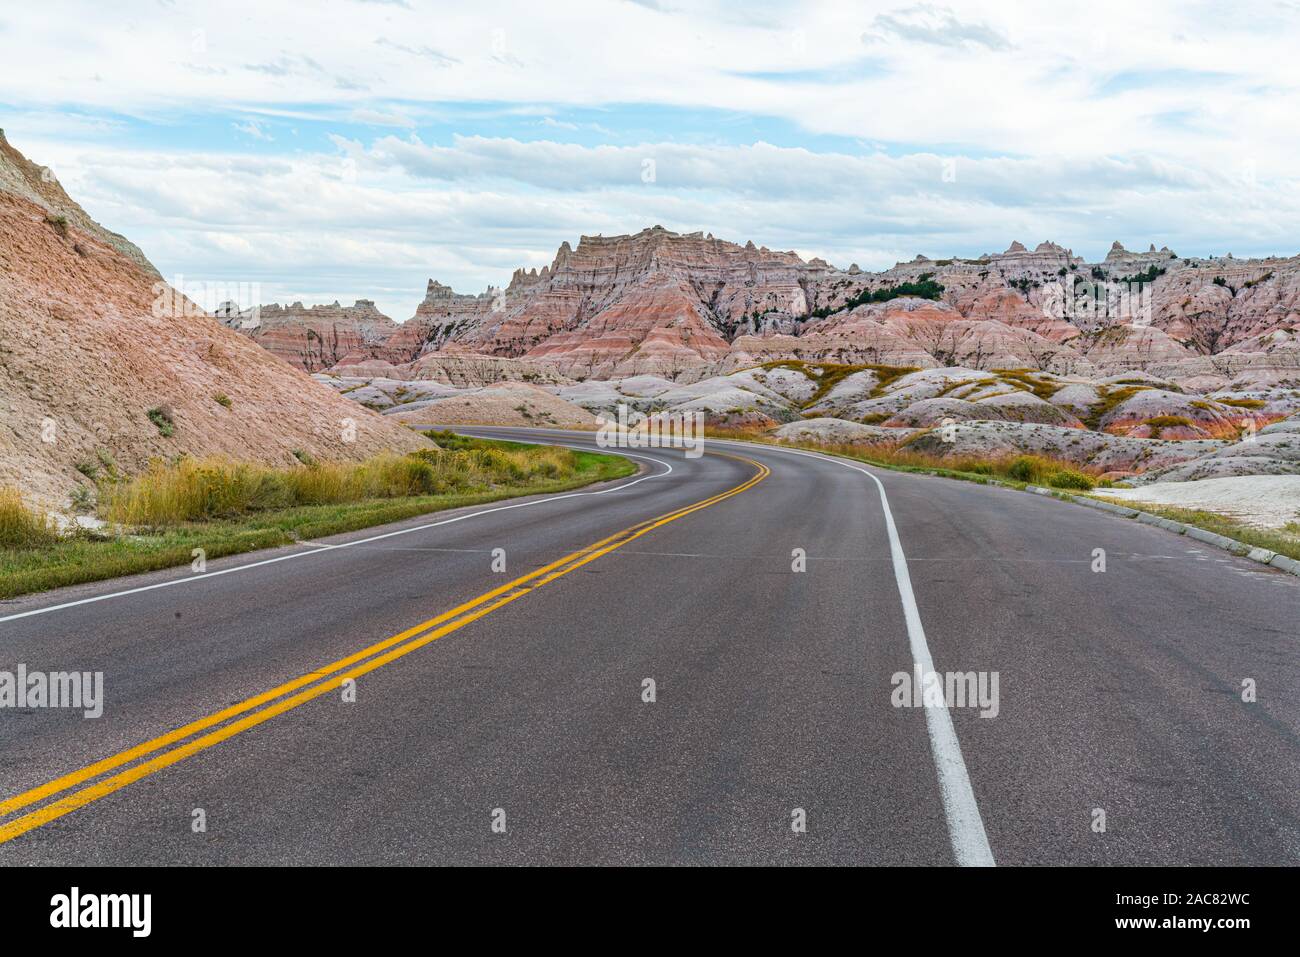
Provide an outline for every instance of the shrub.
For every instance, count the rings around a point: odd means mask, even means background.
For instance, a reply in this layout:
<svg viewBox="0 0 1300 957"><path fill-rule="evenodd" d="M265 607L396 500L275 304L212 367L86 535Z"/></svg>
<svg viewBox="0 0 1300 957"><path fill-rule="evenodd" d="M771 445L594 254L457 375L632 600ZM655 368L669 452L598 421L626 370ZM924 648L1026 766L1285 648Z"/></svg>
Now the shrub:
<svg viewBox="0 0 1300 957"><path fill-rule="evenodd" d="M232 408L232 401L225 393L219 393L213 397L215 402L227 409Z"/></svg>
<svg viewBox="0 0 1300 957"><path fill-rule="evenodd" d="M1135 274L1120 280L1120 284L1141 284L1154 282L1160 276L1165 274L1166 270L1153 264L1147 270Z"/></svg>
<svg viewBox="0 0 1300 957"><path fill-rule="evenodd" d="M160 434L164 437L171 437L174 433L174 423L170 411L162 407L156 407L147 411L147 416L150 420L157 428Z"/></svg>
<svg viewBox="0 0 1300 957"><path fill-rule="evenodd" d="M117 481L118 475L115 460L110 452L105 449L97 449L96 456L105 471L106 478L111 481Z"/></svg>
<svg viewBox="0 0 1300 957"><path fill-rule="evenodd" d="M1162 415L1149 418L1144 420L1144 424L1160 429L1175 427L1190 427L1196 425L1192 420L1184 416L1168 415Z"/></svg>
<svg viewBox="0 0 1300 957"><path fill-rule="evenodd" d="M1010 463L1007 469L1007 475L1014 480L1029 483L1038 481L1044 470L1045 463L1037 457L1028 455L1022 455L1014 458Z"/></svg>
<svg viewBox="0 0 1300 957"><path fill-rule="evenodd" d="M1091 477L1075 470L1066 469L1051 473L1046 480L1049 486L1055 488L1089 491L1097 485Z"/></svg>
<svg viewBox="0 0 1300 957"><path fill-rule="evenodd" d="M865 288L836 307L823 307L812 310L810 314L813 318L824 318L834 313L849 310L866 303L882 302L906 296L938 300L944 291L944 287L933 279L933 272L919 274L916 281L908 281L874 290Z"/></svg>
<svg viewBox="0 0 1300 957"><path fill-rule="evenodd" d="M0 488L0 547L13 548L37 547L57 540L57 534L45 515L26 506L19 491L10 487Z"/></svg>
<svg viewBox="0 0 1300 957"><path fill-rule="evenodd" d="M66 237L68 233L69 222L66 216L62 215L48 215L45 221L50 225L62 236Z"/></svg>
<svg viewBox="0 0 1300 957"><path fill-rule="evenodd" d="M74 511L81 513L92 511L94 503L93 490L90 486L78 483L70 494L70 504Z"/></svg>

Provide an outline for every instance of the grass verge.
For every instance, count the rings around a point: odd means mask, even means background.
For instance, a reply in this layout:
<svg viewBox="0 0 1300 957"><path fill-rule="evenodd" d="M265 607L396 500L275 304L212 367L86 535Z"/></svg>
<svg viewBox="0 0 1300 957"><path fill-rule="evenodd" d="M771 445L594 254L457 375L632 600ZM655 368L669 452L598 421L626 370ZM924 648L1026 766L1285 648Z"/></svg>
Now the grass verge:
<svg viewBox="0 0 1300 957"><path fill-rule="evenodd" d="M1281 529L1264 529L1246 524L1231 516L1216 512L1155 504L1127 499L1109 498L1103 495L1095 495L1099 499L1209 531L1244 543L1248 545L1261 547L1300 561L1300 522L1293 522Z"/></svg>
<svg viewBox="0 0 1300 957"><path fill-rule="evenodd" d="M109 535L85 532L58 538L15 510L16 493L0 491L0 536L12 525L22 537L0 548L0 599L58 587L190 564L197 548L209 559L380 525L430 513L541 493L556 493L631 475L638 466L621 456L459 437L455 449L378 458L356 465L321 465L286 471L232 463L183 461L175 467L159 466L134 479L101 487L101 509L105 515L134 518L134 529Z"/></svg>
<svg viewBox="0 0 1300 957"><path fill-rule="evenodd" d="M1070 462L1043 456L1023 454L995 457L941 456L880 444L831 443L825 444L773 440L757 430L731 430L706 428L706 437L744 441L825 453L900 472L933 475L984 484L996 481L1022 489L1027 485L1038 484L1055 488L1085 491L1109 485Z"/></svg>
<svg viewBox="0 0 1300 957"><path fill-rule="evenodd" d="M1033 456L1017 456L1006 459L944 459L893 449L871 450L860 446L778 442L752 432L709 430L710 437L738 440L825 453L895 471L936 476L982 484L996 483L1023 490L1029 485L1045 485L1060 490L1063 495L1088 491L1094 486L1071 484L1079 473L1070 464ZM1210 511L1165 506L1108 497L1104 494L1105 483L1095 483L1095 489L1102 490L1092 497L1199 528L1254 546L1258 546L1300 561L1300 522L1290 523L1280 530L1264 529L1246 524L1230 516ZM1037 474L1028 481L1022 478L1025 460L1037 460ZM935 462L948 462L945 467Z"/></svg>

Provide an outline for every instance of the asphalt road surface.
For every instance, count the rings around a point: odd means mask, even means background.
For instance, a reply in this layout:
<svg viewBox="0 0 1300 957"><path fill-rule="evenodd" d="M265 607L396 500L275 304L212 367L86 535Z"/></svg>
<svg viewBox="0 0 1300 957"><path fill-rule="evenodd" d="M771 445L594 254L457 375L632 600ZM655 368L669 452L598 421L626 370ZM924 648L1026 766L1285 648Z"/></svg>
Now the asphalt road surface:
<svg viewBox="0 0 1300 957"><path fill-rule="evenodd" d="M294 547L212 561L202 575L185 568L0 602L0 668L104 673L104 711L97 720L67 709L0 709L0 864L846 863L873 864L1300 864L1300 580L1160 530L1059 501L949 480L867 469L792 451L713 442L699 459L671 450L637 450L644 473L606 486L438 514ZM900 707L901 682L917 665L985 680L984 702L941 697L929 707ZM591 445L590 435L490 429L495 436Z"/></svg>

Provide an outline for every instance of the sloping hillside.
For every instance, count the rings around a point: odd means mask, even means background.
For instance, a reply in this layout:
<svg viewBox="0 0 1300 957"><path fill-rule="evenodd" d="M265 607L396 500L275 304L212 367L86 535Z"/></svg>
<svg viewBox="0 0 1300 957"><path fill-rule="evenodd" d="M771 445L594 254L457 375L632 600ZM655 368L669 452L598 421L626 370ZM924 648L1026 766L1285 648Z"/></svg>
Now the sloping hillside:
<svg viewBox="0 0 1300 957"><path fill-rule="evenodd" d="M428 444L424 439L336 394L172 293L136 246L95 224L39 166L29 162L0 137L0 485L15 486L46 507L65 507L77 484L88 485L84 473L113 467L126 473L143 468L151 458L215 454L284 465L295 463L295 449L321 460L363 458L386 449L406 450Z"/></svg>

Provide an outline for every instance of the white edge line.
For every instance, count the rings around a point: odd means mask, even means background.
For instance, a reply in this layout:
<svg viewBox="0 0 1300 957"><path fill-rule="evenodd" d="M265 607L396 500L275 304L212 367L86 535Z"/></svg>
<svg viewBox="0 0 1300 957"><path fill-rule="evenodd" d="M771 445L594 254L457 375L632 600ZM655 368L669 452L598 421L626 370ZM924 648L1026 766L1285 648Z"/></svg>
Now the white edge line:
<svg viewBox="0 0 1300 957"><path fill-rule="evenodd" d="M991 866L995 863L948 709L941 704L925 708L929 737L956 863L962 866ZM440 521L325 547L317 551L297 552L271 559L32 610L0 618L0 623L68 608L218 576L437 527L488 514L574 497L619 491L653 478L665 477L673 471L670 462L623 452L627 457L648 460L665 466L667 471L653 473L623 485L594 492L578 492L497 507ZM815 453L772 446L762 448L815 458L856 470L869 477L878 488L890 542L896 580L904 610L913 660L928 674L934 668L913 593L904 552L894 522L883 483L867 469L848 462Z"/></svg>
<svg viewBox="0 0 1300 957"><path fill-rule="evenodd" d="M191 583L281 562L325 553L396 536L417 532L498 512L552 502L573 497L601 495L624 490L647 480L665 477L674 471L671 463L660 459L620 451L614 453L652 462L664 466L667 471L651 473L621 485L592 492L573 492L495 507L443 520L337 544L306 542L296 543L303 545L316 545L314 549L295 552L281 556L180 578L35 609L0 617L1 623L172 586ZM575 446L586 452L585 447Z"/></svg>
<svg viewBox="0 0 1300 957"><path fill-rule="evenodd" d="M955 859L958 866L996 866L952 720L946 704L942 702L925 707L928 734ZM844 466L867 475L878 489L889 538L895 576L903 607L913 661L926 675L934 671L933 663L912 588L906 558L895 524L883 484L878 477L865 468L840 459L805 451L765 445L761 448L810 457ZM742 446L748 443L728 443Z"/></svg>

